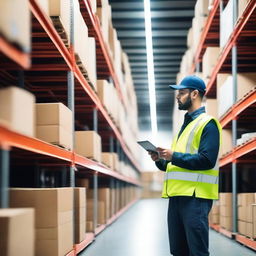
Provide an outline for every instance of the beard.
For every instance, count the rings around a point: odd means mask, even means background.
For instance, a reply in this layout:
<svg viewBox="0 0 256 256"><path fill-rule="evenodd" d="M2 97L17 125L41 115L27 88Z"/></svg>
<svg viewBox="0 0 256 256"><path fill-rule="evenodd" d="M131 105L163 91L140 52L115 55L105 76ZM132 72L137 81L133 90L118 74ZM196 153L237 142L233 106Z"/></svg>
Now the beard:
<svg viewBox="0 0 256 256"><path fill-rule="evenodd" d="M188 110L192 105L192 103L190 95L189 95L184 103L180 103L182 102L178 101L178 109L181 110Z"/></svg>

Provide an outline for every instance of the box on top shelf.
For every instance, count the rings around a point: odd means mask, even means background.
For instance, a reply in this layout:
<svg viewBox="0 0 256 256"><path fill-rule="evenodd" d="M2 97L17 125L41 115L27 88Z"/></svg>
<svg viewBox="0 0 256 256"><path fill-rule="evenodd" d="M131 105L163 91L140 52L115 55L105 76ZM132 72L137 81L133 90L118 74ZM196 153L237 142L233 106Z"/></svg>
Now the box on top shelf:
<svg viewBox="0 0 256 256"><path fill-rule="evenodd" d="M49 0L37 0L37 2L40 7L44 12L46 14L49 16Z"/></svg>
<svg viewBox="0 0 256 256"><path fill-rule="evenodd" d="M111 21L111 6L109 5L105 5L101 7L98 7L97 9L97 13L96 13L99 18L101 26L101 30L102 32L103 38L106 44L108 44L109 38L109 24Z"/></svg>
<svg viewBox="0 0 256 256"><path fill-rule="evenodd" d="M218 110L217 101L218 100L214 99L207 98L205 102L206 112L207 114L212 116L217 119L218 119Z"/></svg>
<svg viewBox="0 0 256 256"><path fill-rule="evenodd" d="M196 4L195 5L195 17L206 16L208 16L209 11L208 9L209 1L207 0L197 0Z"/></svg>
<svg viewBox="0 0 256 256"><path fill-rule="evenodd" d="M114 164L113 161L114 161L112 153L108 152L102 152L102 162L112 170L115 168L113 168Z"/></svg>
<svg viewBox="0 0 256 256"><path fill-rule="evenodd" d="M35 96L26 90L17 87L11 86L10 87L2 88L0 90L0 123L1 123L13 130L32 137L35 135Z"/></svg>
<svg viewBox="0 0 256 256"><path fill-rule="evenodd" d="M58 25L60 22L63 27L67 37L68 43L69 45L70 41L70 31L71 13L71 1L54 0L50 0L49 3L49 14L54 20Z"/></svg>
<svg viewBox="0 0 256 256"><path fill-rule="evenodd" d="M220 149L220 156L224 155L232 150L233 146L232 141L232 130L230 129L222 129L222 143Z"/></svg>
<svg viewBox="0 0 256 256"><path fill-rule="evenodd" d="M95 14L97 10L97 0L90 0L89 3L90 1L90 5L92 9L92 12Z"/></svg>
<svg viewBox="0 0 256 256"><path fill-rule="evenodd" d="M217 63L219 57L220 49L219 47L207 47L205 52L203 56L202 64L203 78L205 79L211 76L211 73L213 69Z"/></svg>
<svg viewBox="0 0 256 256"><path fill-rule="evenodd" d="M223 48L226 44L229 38L233 31L233 8L234 0L229 0L225 8L220 14L220 47Z"/></svg>
<svg viewBox="0 0 256 256"><path fill-rule="evenodd" d="M241 18L245 9L246 9L246 7L250 1L251 0L239 0L238 3L238 18Z"/></svg>
<svg viewBox="0 0 256 256"><path fill-rule="evenodd" d="M76 131L75 134L75 149L74 149L76 153L81 155L82 156L90 158L99 162L101 162L101 154L102 150L101 145L101 138L98 133L97 133L94 131Z"/></svg>
<svg viewBox="0 0 256 256"><path fill-rule="evenodd" d="M34 216L34 209L26 208L19 208L17 209L0 209L0 247L1 255L8 256L18 255L21 256L31 256L35 255L35 248L34 241L35 243Z"/></svg>
<svg viewBox="0 0 256 256"><path fill-rule="evenodd" d="M217 95L219 111L219 116L222 116L233 104L233 97L234 93L233 86L233 76L227 73L222 73L224 74L218 74L217 77ZM248 92L256 87L256 73L238 73L237 76L237 101L241 100ZM226 95L230 95L230 97L226 97Z"/></svg>
<svg viewBox="0 0 256 256"><path fill-rule="evenodd" d="M31 50L31 14L29 6L29 1L25 1L15 0L11 1L7 0L0 0L0 10L5 10L1 11L0 20L0 34L2 35L11 43L18 45L20 49L24 52L29 53Z"/></svg>
<svg viewBox="0 0 256 256"><path fill-rule="evenodd" d="M76 186L79 187L83 187L89 189L89 185L90 183L89 179L81 178L77 178L76 181Z"/></svg>
<svg viewBox="0 0 256 256"><path fill-rule="evenodd" d="M193 43L193 31L192 27L188 30L187 41L187 47L190 48L192 47Z"/></svg>

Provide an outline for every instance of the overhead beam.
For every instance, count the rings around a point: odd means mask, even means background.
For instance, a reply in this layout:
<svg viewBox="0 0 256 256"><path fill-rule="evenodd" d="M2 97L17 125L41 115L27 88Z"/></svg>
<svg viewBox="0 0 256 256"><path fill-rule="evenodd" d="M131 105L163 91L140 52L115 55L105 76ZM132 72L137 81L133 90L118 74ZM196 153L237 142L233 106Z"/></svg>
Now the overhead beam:
<svg viewBox="0 0 256 256"><path fill-rule="evenodd" d="M153 30L152 32L152 36L155 37L186 37L188 32L187 30ZM145 38L145 31L143 30L132 30L134 31L128 30L119 30L118 33L118 37L123 38L130 38L128 37L137 38Z"/></svg>
<svg viewBox="0 0 256 256"><path fill-rule="evenodd" d="M151 15L152 19L157 18L161 18L180 17L190 17L192 18L194 14L194 10L161 10L159 11L151 11ZM144 11L135 11L131 10L133 11L114 11L112 14L112 18L115 19L144 19Z"/></svg>
<svg viewBox="0 0 256 256"><path fill-rule="evenodd" d="M157 48L153 49L153 53L155 54L162 53L166 54L167 53L178 53L176 54L184 53L186 49L185 47L176 47L178 48L172 47L174 48ZM146 54L146 49L138 49L134 48L132 49L126 48L125 51L129 56L133 54Z"/></svg>

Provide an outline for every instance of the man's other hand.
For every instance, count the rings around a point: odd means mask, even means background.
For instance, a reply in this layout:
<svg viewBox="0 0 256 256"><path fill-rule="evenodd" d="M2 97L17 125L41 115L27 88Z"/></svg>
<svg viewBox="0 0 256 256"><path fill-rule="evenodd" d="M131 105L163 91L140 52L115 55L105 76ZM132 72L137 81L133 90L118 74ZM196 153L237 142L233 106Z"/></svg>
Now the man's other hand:
<svg viewBox="0 0 256 256"><path fill-rule="evenodd" d="M159 153L159 157L166 160L170 161L172 160L172 156L173 152L171 150L167 149L165 149L158 147L157 150Z"/></svg>

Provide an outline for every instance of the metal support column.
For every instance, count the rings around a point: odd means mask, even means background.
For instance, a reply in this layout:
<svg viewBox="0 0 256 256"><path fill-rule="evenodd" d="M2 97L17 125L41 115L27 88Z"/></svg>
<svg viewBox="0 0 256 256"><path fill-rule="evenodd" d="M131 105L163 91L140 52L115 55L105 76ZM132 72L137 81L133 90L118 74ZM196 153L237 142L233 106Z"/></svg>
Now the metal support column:
<svg viewBox="0 0 256 256"><path fill-rule="evenodd" d="M237 180L237 166L235 162L233 162L232 165L232 202L233 222L233 232L236 233L237 231ZM237 47L235 44L232 48L232 67L233 87L233 104L235 104L237 100ZM232 120L232 142L234 148L236 146L237 136L237 122L236 120ZM233 0L233 27L235 26L237 18L237 0Z"/></svg>
<svg viewBox="0 0 256 256"><path fill-rule="evenodd" d="M9 152L8 150L0 149L0 208L8 208L9 206L9 161L10 159Z"/></svg>
<svg viewBox="0 0 256 256"><path fill-rule="evenodd" d="M109 147L109 152L114 152L114 140L113 136L110 136L109 141L110 149Z"/></svg>
<svg viewBox="0 0 256 256"><path fill-rule="evenodd" d="M94 230L96 229L98 222L98 175L96 172L93 177L93 224Z"/></svg>
<svg viewBox="0 0 256 256"><path fill-rule="evenodd" d="M96 132L98 132L98 112L97 108L94 108L93 111L93 130Z"/></svg>

